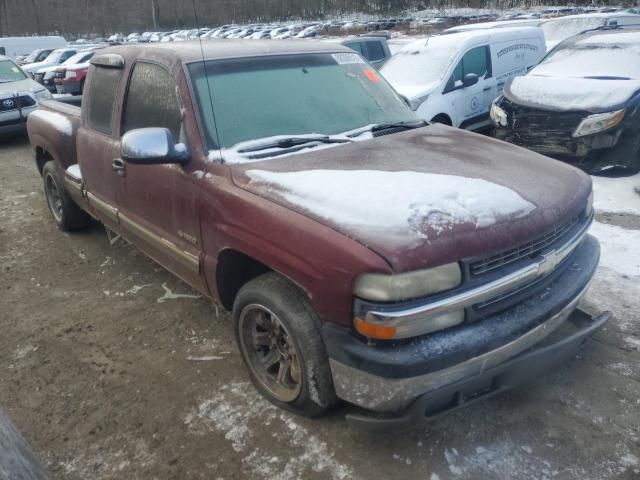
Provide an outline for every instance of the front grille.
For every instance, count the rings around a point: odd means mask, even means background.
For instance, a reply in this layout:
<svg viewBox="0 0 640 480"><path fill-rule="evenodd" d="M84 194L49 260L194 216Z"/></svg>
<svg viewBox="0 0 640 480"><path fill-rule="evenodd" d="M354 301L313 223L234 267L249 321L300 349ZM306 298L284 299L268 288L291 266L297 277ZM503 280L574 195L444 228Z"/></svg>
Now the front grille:
<svg viewBox="0 0 640 480"><path fill-rule="evenodd" d="M590 113L575 111L565 112L549 111L526 107L513 103L505 99L502 106L507 113L509 129L515 143L531 147L552 147L564 145L565 149L571 142L573 133L580 123Z"/></svg>
<svg viewBox="0 0 640 480"><path fill-rule="evenodd" d="M0 100L0 112L5 112L17 110L20 108L26 108L31 107L36 105L36 101L32 97L25 95L22 96L5 98Z"/></svg>
<svg viewBox="0 0 640 480"><path fill-rule="evenodd" d="M557 241L574 227L580 221L580 217L578 216L551 231L546 234L531 241L518 246L478 260L470 264L470 272L472 277L478 276L527 257L531 257Z"/></svg>

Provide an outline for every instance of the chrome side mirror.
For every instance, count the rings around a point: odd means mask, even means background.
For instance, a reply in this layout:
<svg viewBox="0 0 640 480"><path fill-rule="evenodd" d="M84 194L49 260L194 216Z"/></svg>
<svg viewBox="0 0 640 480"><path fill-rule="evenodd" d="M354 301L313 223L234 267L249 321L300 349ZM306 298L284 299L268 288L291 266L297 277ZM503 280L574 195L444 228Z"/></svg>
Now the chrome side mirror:
<svg viewBox="0 0 640 480"><path fill-rule="evenodd" d="M129 131L122 137L121 146L121 155L122 159L131 164L186 164L190 159L190 153L185 145L181 143L176 144L172 134L167 128L142 128Z"/></svg>

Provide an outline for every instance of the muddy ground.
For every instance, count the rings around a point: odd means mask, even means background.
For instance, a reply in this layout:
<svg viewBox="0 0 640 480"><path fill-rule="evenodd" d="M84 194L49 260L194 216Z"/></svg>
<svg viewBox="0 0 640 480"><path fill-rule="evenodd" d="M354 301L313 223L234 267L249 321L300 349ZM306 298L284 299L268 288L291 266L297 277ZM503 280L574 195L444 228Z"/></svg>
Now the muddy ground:
<svg viewBox="0 0 640 480"><path fill-rule="evenodd" d="M26 141L16 140L0 146L0 405L46 463L53 479L321 479L508 479L640 479L640 281L601 267L583 306L592 311L612 309L616 316L575 361L531 385L478 404L416 432L373 436L350 429L343 419L344 407L319 420L300 419L271 407L253 391L233 340L229 315L131 247L121 243L112 248L100 226L72 235L59 232L50 218ZM621 227L639 229L637 217Z"/></svg>

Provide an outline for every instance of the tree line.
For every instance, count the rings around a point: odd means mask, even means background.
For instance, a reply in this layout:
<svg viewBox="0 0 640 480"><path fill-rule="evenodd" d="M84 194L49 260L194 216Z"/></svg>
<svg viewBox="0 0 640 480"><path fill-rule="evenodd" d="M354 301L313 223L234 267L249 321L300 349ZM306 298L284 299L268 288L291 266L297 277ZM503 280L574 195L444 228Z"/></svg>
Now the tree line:
<svg viewBox="0 0 640 480"><path fill-rule="evenodd" d="M531 0L494 0L490 1L472 0L0 0L0 36L37 35L56 33L69 36L80 35L103 35L116 32L159 31L200 26L212 26L229 23L280 21L296 19L320 19L356 13L384 16L396 15L410 9L469 7L480 8L514 8L540 5L545 3L566 4L570 2ZM570 4L592 4L592 1L577 1ZM602 5L609 2L594 2Z"/></svg>

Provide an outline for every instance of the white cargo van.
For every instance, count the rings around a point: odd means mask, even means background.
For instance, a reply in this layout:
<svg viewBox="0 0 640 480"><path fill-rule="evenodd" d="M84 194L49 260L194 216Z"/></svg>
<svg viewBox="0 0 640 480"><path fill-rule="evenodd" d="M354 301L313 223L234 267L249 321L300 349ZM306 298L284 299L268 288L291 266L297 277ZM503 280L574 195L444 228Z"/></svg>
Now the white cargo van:
<svg viewBox="0 0 640 480"><path fill-rule="evenodd" d="M397 53L381 68L380 72L400 94L407 98L413 110L423 119L474 130L490 126L489 111L492 101L501 94L503 86L509 78L525 74L542 59L546 51L543 31L536 27L516 27L460 32L433 36L413 42Z"/></svg>
<svg viewBox="0 0 640 480"><path fill-rule="evenodd" d="M0 37L0 55L5 55L14 59L18 56L24 55L28 55L36 49L53 49L62 48L67 46L67 42L62 36L34 36L30 37Z"/></svg>

